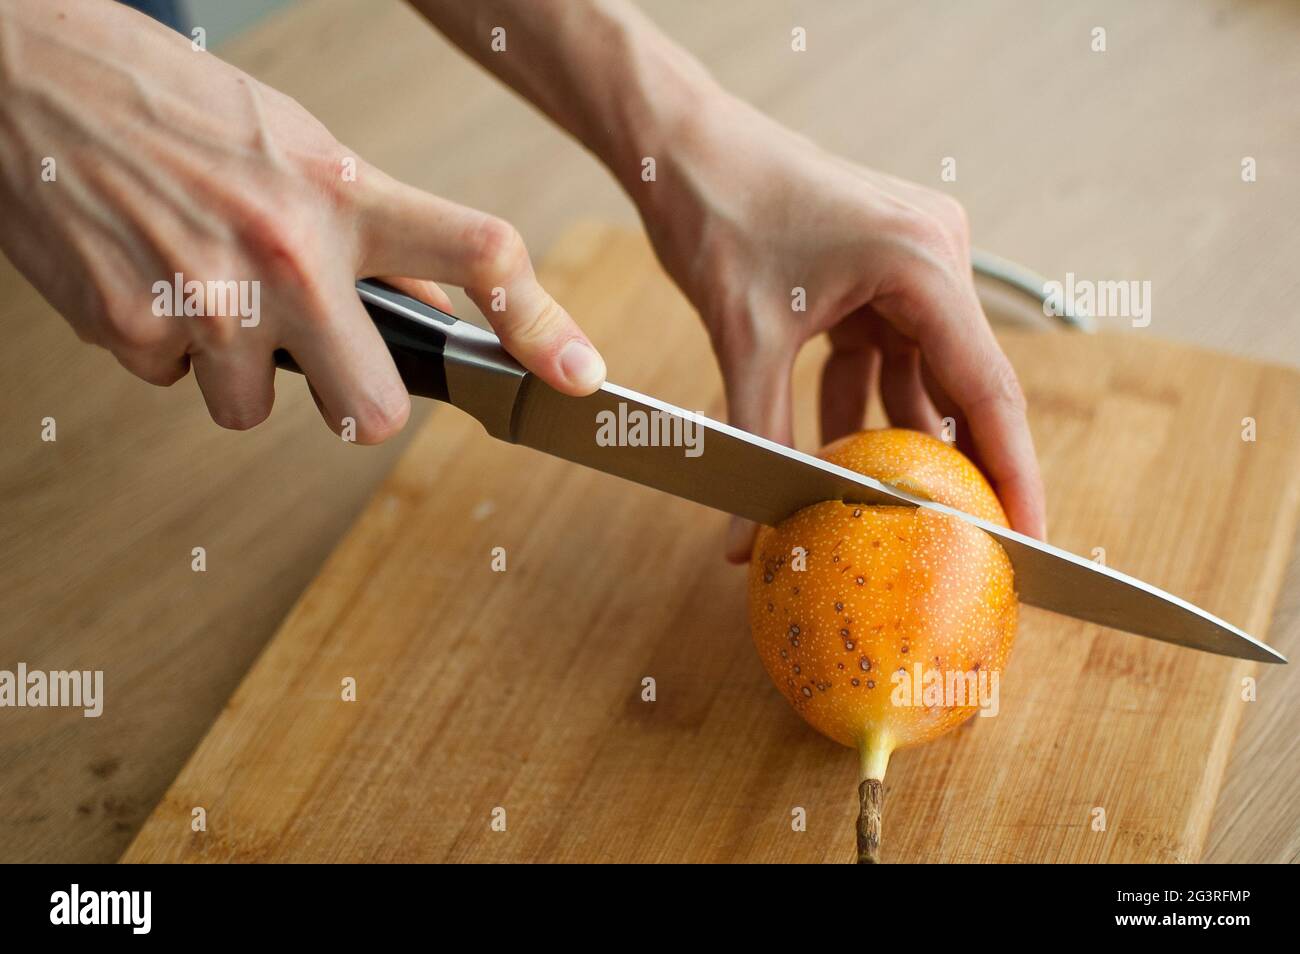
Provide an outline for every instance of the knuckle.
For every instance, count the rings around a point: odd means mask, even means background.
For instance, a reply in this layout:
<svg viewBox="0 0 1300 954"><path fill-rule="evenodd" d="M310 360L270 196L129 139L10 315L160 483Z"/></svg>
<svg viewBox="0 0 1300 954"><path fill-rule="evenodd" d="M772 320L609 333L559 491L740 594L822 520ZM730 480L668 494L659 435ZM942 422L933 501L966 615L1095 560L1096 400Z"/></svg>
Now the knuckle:
<svg viewBox="0 0 1300 954"><path fill-rule="evenodd" d="M160 387L169 387L184 376L189 368L184 361L163 361L157 354L130 348L124 348L113 352L119 364L136 377L152 385Z"/></svg>
<svg viewBox="0 0 1300 954"><path fill-rule="evenodd" d="M227 348L233 343L236 331L239 327L238 320L228 316L214 315L205 315L194 319L197 335L203 339L205 348Z"/></svg>
<svg viewBox="0 0 1300 954"><path fill-rule="evenodd" d="M171 386L186 376L188 372L188 365L183 362L175 362L168 366L156 369L148 376L142 376L144 380L153 385L166 388Z"/></svg>
<svg viewBox="0 0 1300 954"><path fill-rule="evenodd" d="M146 350L157 342L168 318L155 315L148 305L134 299L118 288L110 286L94 289L94 309L97 340L101 345L120 357L126 353L138 350Z"/></svg>
<svg viewBox="0 0 1300 954"><path fill-rule="evenodd" d="M337 143L333 148L307 157L302 160L302 170L307 180L335 211L346 214L354 211L357 206L357 184L370 175L371 171L361 159Z"/></svg>
<svg viewBox="0 0 1300 954"><path fill-rule="evenodd" d="M1012 366L1006 357L999 354L998 359L992 362L986 392L983 397L984 401L997 403L1009 408L1019 414L1023 414L1027 408L1027 402L1022 388Z"/></svg>
<svg viewBox="0 0 1300 954"><path fill-rule="evenodd" d="M408 418L410 410L409 398L404 392L395 391L368 398L357 415L358 442L369 444L375 444L384 442L402 430Z"/></svg>
<svg viewBox="0 0 1300 954"><path fill-rule="evenodd" d="M548 295L544 299L540 306L525 317L511 325L507 335L512 345L526 349L534 348L544 344L556 337L566 322L567 314L559 304Z"/></svg>
<svg viewBox="0 0 1300 954"><path fill-rule="evenodd" d="M708 322L710 342L724 376L728 378L743 373L745 369L778 367L795 350L788 323L763 320L758 311L749 307L739 307L724 313L716 320Z"/></svg>
<svg viewBox="0 0 1300 954"><path fill-rule="evenodd" d="M965 248L968 243L969 227L966 212L960 202L948 194L936 191L926 195L921 207L911 206L898 212L895 219L895 230L903 238L919 248L923 253L935 257L945 263L965 257Z"/></svg>
<svg viewBox="0 0 1300 954"><path fill-rule="evenodd" d="M949 193L936 193L938 206L938 215L950 234L964 241L968 239L970 232L969 217L963 204Z"/></svg>
<svg viewBox="0 0 1300 954"><path fill-rule="evenodd" d="M171 329L167 323L175 319L154 316L151 312L133 309L126 313L120 308L114 308L105 327L105 335L109 348L116 353L148 353L160 348L171 336Z"/></svg>
<svg viewBox="0 0 1300 954"><path fill-rule="evenodd" d="M528 258L522 237L516 228L504 220L491 216L486 216L475 228L469 242L472 274L479 283L490 283L517 273Z"/></svg>
<svg viewBox="0 0 1300 954"><path fill-rule="evenodd" d="M901 215L896 225L897 232L906 240L926 254L944 256L948 251L950 243L950 233L938 216L921 210L910 210Z"/></svg>
<svg viewBox="0 0 1300 954"><path fill-rule="evenodd" d="M260 264L276 282L299 288L311 287L316 280L314 264L316 260L314 230L301 226L291 210L257 207L243 210L238 226L241 241L251 260Z"/></svg>
<svg viewBox="0 0 1300 954"><path fill-rule="evenodd" d="M966 288L971 282L970 262L965 243L934 216L923 214L911 218L903 228L903 240L897 275L903 289L923 300L936 301Z"/></svg>

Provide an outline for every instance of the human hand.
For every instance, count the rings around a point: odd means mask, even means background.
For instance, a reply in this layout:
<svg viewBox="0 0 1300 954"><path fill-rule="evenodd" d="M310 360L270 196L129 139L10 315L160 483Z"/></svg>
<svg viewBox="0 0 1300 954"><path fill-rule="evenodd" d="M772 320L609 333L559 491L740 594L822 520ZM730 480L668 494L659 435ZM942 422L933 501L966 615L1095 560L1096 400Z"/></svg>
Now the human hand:
<svg viewBox="0 0 1300 954"><path fill-rule="evenodd" d="M116 2L85 3L69 15L37 0L2 0L0 9L0 247L85 340L104 346L132 373L156 385L171 385L193 368L213 420L224 427L247 429L267 418L273 402L273 351L284 347L304 371L326 422L339 434L351 418L358 443L378 443L401 429L410 401L390 356L353 289L357 277L403 275L392 283L444 310L451 304L434 280L461 286L493 325L508 351L547 383L569 394L589 394L604 378L604 363L569 315L540 287L519 233L504 221L398 183L348 150L299 104ZM167 317L153 307L177 275L202 284L202 315ZM257 314L225 311L209 283L237 283L241 305L258 303Z"/></svg>
<svg viewBox="0 0 1300 954"><path fill-rule="evenodd" d="M943 417L955 420L957 445L983 467L1017 530L1041 538L1045 532L1044 495L1020 386L983 313L972 280L968 224L961 206L948 195L855 165L831 155L739 101L723 96L674 129L671 148L659 156L657 180L632 190L662 263L702 315L723 373L729 417L732 424L789 446L793 441L791 372L796 353L809 338L827 332L832 349L821 376L820 417L823 443L861 428L870 394L877 389L891 425L939 434ZM728 537L727 556L737 563L748 559L754 525L736 520ZM800 288L806 297L806 310L795 309Z"/></svg>

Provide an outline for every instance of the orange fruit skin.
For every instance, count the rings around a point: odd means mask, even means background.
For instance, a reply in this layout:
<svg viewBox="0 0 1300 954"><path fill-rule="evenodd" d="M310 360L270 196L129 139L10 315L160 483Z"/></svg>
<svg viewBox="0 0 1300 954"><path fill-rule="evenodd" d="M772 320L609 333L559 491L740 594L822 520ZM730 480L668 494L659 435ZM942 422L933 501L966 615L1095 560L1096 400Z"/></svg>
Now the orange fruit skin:
<svg viewBox="0 0 1300 954"><path fill-rule="evenodd" d="M889 750L929 741L977 713L977 699L969 705L896 705L893 675L901 670L914 677L916 664L949 678L988 679L1004 667L1014 639L1018 606L1010 560L992 537L958 518L910 507L870 506L829 501L800 510L776 528L761 527L754 545L749 571L749 615L754 642L769 676L802 717L819 732L845 745L861 748L868 743ZM913 493L1006 526L1006 518L994 492L977 468L959 451L936 438L913 431L890 429L858 433L828 446L819 456L833 463L905 488ZM802 548L804 569L798 570L795 548Z"/></svg>

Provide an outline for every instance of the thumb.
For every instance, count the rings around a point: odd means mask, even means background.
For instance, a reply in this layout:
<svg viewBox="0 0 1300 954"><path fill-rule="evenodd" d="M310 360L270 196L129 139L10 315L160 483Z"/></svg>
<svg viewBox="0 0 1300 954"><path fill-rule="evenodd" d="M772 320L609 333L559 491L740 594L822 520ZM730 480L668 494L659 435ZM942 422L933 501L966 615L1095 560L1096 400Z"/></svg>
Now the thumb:
<svg viewBox="0 0 1300 954"><path fill-rule="evenodd" d="M361 207L360 270L367 274L389 274L444 281L462 287L494 328L507 351L546 383L567 394L584 395L598 389L605 379L605 363L572 317L541 287L519 231L503 220L426 193L375 172L367 177L370 184Z"/></svg>
<svg viewBox="0 0 1300 954"><path fill-rule="evenodd" d="M723 368L729 424L786 446L793 446L793 405L791 379L794 355L792 349L782 348L762 355L752 355L736 361L723 361ZM757 528L754 522L733 516L727 532L725 554L728 562L742 564L749 561Z"/></svg>

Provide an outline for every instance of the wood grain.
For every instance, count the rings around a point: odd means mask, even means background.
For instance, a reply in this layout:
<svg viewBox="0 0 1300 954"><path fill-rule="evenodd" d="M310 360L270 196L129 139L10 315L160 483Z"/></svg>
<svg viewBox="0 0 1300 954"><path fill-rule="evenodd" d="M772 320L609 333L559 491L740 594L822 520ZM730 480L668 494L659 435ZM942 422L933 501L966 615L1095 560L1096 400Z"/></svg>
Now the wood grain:
<svg viewBox="0 0 1300 954"><path fill-rule="evenodd" d="M1022 0L790 3L786 0L653 0L645 9L733 90L780 120L852 160L953 192L967 205L977 243L1059 278L1066 272L1154 281L1153 335L1300 365L1293 301L1300 299L1300 148L1292 98L1278 93L1300 85L1300 7L1286 0L1061 4ZM401 448L357 450L330 439L299 381L281 385L272 421L247 434L227 434L209 423L193 381L162 392L127 376L107 354L83 346L7 264L0 261L1 379L0 417L0 663L104 668L110 703L99 721L38 709L0 714L0 861L109 861L119 856ZM538 255L577 217L636 225L636 214L598 163L440 39L399 0L305 0L216 52L303 103L341 139L396 177L514 221ZM1213 860L1297 860L1300 850L1297 668L1270 668L1261 673L1260 704L1248 707L1206 856ZM1291 576L1274 625L1279 641L1300 637L1300 560L1293 549ZM202 581L189 574L187 554L204 543L213 557ZM39 442L39 421L51 413L61 422L57 446ZM793 22L808 30L809 52L793 55L787 42ZM1108 28L1109 52L1090 54L1086 40L1096 24ZM1243 185L1237 171L1244 155L1258 158L1259 182ZM958 159L957 182L939 182L940 159Z"/></svg>
<svg viewBox="0 0 1300 954"><path fill-rule="evenodd" d="M719 514L488 438L465 415L438 409L273 640L124 857L128 861L845 861L854 857L856 756L806 729L766 680L746 632L743 573L721 563ZM897 754L888 779L883 857L891 861L1189 861L1200 857L1244 702L1240 690L1255 664L1193 652L1027 609L995 719L977 719L932 745ZM1104 546L1109 564L1169 588L1256 633L1266 633L1300 509L1300 440L1287 423L1300 398L1300 374L1137 336L1010 333L1003 340L1025 382L1050 494L1053 540L1080 553ZM562 241L544 276L608 346L612 378L716 415L719 389L699 327L638 236L590 227ZM802 394L811 396L816 354L805 355L795 375ZM1259 421L1258 441L1241 440L1242 417ZM208 831L189 830L193 807L206 809ZM492 572L492 548L505 547L507 571ZM806 809L808 831L791 831L791 811ZM358 701L342 701L340 685L354 677ZM656 701L641 700L643 678L655 679ZM506 832L491 829L494 809L505 809ZM1105 810L1105 831L1092 830L1095 809Z"/></svg>

